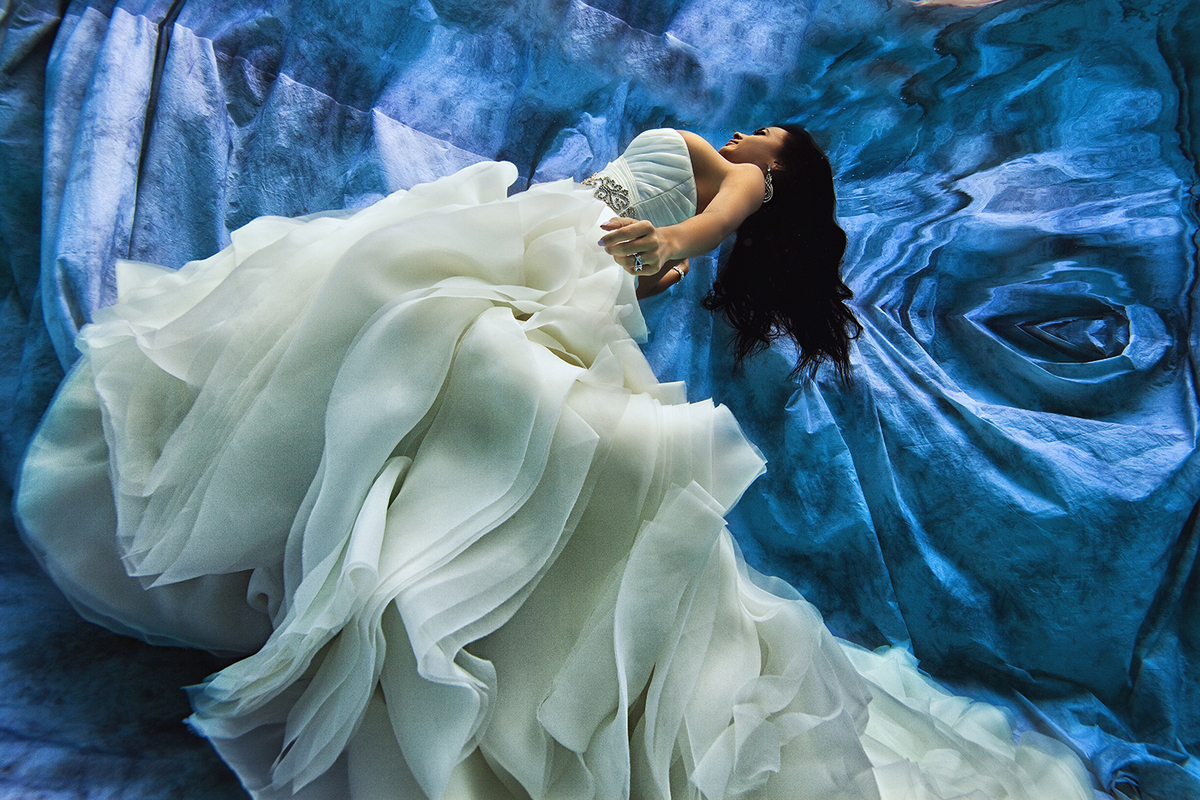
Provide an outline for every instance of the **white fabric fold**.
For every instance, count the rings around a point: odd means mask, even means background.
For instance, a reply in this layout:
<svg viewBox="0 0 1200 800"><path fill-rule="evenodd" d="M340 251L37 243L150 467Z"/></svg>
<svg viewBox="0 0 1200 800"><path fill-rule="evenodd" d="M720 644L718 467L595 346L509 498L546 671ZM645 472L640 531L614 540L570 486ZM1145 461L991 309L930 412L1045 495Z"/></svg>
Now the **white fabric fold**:
<svg viewBox="0 0 1200 800"><path fill-rule="evenodd" d="M988 797L1085 798L1076 762L1041 739L1005 746L1009 728L990 711L938 693L902 658L843 650L802 597L746 567L723 519L765 465L726 408L687 401L681 385L658 383L634 340L646 332L629 277L595 244L609 213L585 188L557 182L507 198L513 166L483 163L350 214L253 221L224 252L173 273L130 263L120 267L120 300L80 335L83 363L69 378L30 450L16 503L24 532L48 570L89 618L147 639L250 654L191 689L194 727L209 738L255 798L527 798L561 800L772 798L958 797L970 787ZM671 149L633 147L624 166L644 192L676 194L690 168L680 136ZM90 569L77 543L103 563Z"/></svg>

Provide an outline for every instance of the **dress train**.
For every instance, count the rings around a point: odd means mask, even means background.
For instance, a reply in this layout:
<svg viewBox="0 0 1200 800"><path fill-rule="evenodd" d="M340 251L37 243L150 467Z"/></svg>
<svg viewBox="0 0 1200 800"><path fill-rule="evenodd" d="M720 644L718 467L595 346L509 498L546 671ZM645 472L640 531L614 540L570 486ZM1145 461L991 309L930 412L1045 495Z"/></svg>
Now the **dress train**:
<svg viewBox="0 0 1200 800"><path fill-rule="evenodd" d="M999 710L942 693L900 650L871 654L832 638L815 609L785 584L746 567L723 518L764 464L724 407L686 401L681 385L658 383L634 341L645 332L630 278L594 245L607 210L587 190L563 181L507 197L513 166L483 163L351 213L253 221L221 253L172 273L135 263L120 266L120 298L79 337L83 357L66 381L27 455L16 504L24 534L48 571L87 618L146 640L249 655L192 689L193 726L209 739L256 798L1000 798L1088 798L1087 776L1063 746L1029 733L1018 746Z"/></svg>

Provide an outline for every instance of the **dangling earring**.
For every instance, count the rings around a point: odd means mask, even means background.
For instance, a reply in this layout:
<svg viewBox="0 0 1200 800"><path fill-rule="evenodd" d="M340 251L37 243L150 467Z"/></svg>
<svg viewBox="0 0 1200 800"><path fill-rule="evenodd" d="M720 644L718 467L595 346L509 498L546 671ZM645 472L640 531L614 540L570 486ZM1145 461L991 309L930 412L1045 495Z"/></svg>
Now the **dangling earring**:
<svg viewBox="0 0 1200 800"><path fill-rule="evenodd" d="M765 174L765 193L763 201L764 204L770 201L773 196L773 190L771 168L768 167Z"/></svg>

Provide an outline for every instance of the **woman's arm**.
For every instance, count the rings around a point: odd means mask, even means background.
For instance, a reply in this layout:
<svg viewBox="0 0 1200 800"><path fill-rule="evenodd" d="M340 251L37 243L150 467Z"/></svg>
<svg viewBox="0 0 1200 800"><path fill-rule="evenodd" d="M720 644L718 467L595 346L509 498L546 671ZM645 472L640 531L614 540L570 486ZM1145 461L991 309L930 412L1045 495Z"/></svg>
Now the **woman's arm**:
<svg viewBox="0 0 1200 800"><path fill-rule="evenodd" d="M601 226L607 232L599 243L627 270L634 272L634 255L640 256L647 276L657 273L669 262L699 255L713 249L763 203L764 183L762 171L752 164L734 164L727 161L702 138L689 132L681 131L689 150L696 182L699 212L694 216L677 224L659 228L648 222L617 217Z"/></svg>
<svg viewBox="0 0 1200 800"><path fill-rule="evenodd" d="M637 280L636 295L639 300L654 296L681 282L689 269L689 262L687 258L679 261L668 262L657 274L648 276L640 273Z"/></svg>

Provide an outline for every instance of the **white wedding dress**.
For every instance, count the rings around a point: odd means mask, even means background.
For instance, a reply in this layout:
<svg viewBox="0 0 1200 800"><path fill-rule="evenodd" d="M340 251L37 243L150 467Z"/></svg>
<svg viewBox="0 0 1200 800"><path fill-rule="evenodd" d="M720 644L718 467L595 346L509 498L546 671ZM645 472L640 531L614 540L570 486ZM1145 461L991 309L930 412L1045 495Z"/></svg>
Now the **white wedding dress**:
<svg viewBox="0 0 1200 800"><path fill-rule="evenodd" d="M695 187L683 138L666 129L645 134L588 186L553 182L507 198L516 171L510 164L483 163L356 211L298 219L260 218L234 233L228 249L176 272L126 262L119 267L119 299L79 335L81 355L28 450L16 508L29 545L85 618L146 640L248 655L193 689L193 726L209 739L255 798L787 798L1088 798L1087 775L1067 748L1031 733L1018 746L1000 710L943 693L899 649L873 654L834 640L816 610L785 584L747 569L722 517L764 466L726 408L686 402L682 385L658 383L634 340L645 332L631 280L595 243L610 212L594 195L661 225L695 213Z"/></svg>

